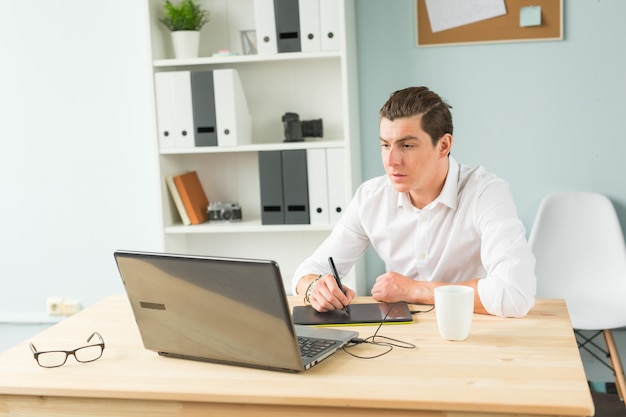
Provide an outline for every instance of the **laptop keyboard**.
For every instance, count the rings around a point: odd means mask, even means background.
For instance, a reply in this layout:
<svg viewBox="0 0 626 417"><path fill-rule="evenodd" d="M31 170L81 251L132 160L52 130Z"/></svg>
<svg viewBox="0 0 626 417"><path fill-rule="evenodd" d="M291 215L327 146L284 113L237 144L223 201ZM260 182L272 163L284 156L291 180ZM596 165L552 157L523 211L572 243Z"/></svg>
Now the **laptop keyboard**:
<svg viewBox="0 0 626 417"><path fill-rule="evenodd" d="M302 357L314 357L329 348L339 344L338 340L330 340L306 337L298 336L298 342Z"/></svg>

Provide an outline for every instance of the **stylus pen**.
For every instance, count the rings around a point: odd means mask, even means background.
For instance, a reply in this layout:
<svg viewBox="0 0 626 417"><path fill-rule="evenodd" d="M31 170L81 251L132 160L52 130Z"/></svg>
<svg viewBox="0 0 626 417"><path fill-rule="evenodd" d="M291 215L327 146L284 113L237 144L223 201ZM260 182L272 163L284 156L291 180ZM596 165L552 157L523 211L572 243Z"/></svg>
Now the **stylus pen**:
<svg viewBox="0 0 626 417"><path fill-rule="evenodd" d="M331 270L340 290L345 294L346 292L344 289L340 279L337 271L332 257L329 257L328 259L331 269ZM347 314L350 315L350 306L346 305L344 309Z"/></svg>

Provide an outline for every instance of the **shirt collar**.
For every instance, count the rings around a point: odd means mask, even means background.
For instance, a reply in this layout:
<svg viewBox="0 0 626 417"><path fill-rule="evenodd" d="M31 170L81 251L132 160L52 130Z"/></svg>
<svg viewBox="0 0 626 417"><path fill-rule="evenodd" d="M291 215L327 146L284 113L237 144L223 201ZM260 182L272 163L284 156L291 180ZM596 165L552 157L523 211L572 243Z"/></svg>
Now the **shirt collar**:
<svg viewBox="0 0 626 417"><path fill-rule="evenodd" d="M449 157L449 166L448 171L444 185L440 194L434 201L428 204L425 208L435 207L439 202L453 209L456 209L458 202L458 186L460 167L454 158ZM413 207L407 193L399 193L398 198L398 207Z"/></svg>
<svg viewBox="0 0 626 417"><path fill-rule="evenodd" d="M454 158L449 157L449 167L445 183L443 188L439 196L435 201L438 201L451 208L452 209L456 209L458 204L458 187L460 168L458 164Z"/></svg>

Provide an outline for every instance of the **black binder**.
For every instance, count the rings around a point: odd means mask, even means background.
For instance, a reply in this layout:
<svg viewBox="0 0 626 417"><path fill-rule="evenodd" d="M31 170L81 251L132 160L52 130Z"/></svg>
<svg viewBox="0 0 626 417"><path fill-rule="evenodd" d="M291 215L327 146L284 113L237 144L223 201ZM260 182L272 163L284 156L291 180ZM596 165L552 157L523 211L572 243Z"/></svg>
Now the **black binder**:
<svg viewBox="0 0 626 417"><path fill-rule="evenodd" d="M198 71L190 73L191 92L192 100L195 146L218 146L216 119L215 98L213 78L213 71Z"/></svg>
<svg viewBox="0 0 626 417"><path fill-rule="evenodd" d="M310 224L309 209L308 178L307 171L307 163L306 150L301 149L299 150L286 150L282 151L282 174L285 214L285 224Z"/></svg>
<svg viewBox="0 0 626 417"><path fill-rule="evenodd" d="M262 224L285 224L284 201L282 173L283 172L281 151L261 151L258 154L261 201L261 214Z"/></svg>
<svg viewBox="0 0 626 417"><path fill-rule="evenodd" d="M274 0L274 6L276 30L277 42L277 48L279 53L286 52L301 52L299 9L298 0Z"/></svg>

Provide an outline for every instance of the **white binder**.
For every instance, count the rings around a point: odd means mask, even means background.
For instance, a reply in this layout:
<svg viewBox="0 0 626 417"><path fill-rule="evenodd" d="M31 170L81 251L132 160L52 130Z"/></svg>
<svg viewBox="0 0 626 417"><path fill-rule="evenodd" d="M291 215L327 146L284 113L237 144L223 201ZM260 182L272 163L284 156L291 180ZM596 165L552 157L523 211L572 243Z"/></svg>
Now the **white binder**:
<svg viewBox="0 0 626 417"><path fill-rule="evenodd" d="M340 30L339 17L339 2L335 0L319 0L320 4L321 47L322 51L331 51L340 50L342 34Z"/></svg>
<svg viewBox="0 0 626 417"><path fill-rule="evenodd" d="M194 147L194 129L191 98L190 75L189 71L180 71L178 72L160 72L155 74L155 89L157 112L157 120L159 131L159 145L161 149L174 148Z"/></svg>
<svg viewBox="0 0 626 417"><path fill-rule="evenodd" d="M160 149L176 148L174 129L175 125L175 121L173 105L173 77L168 73L162 72L154 74L155 82L155 97L157 112L158 136Z"/></svg>
<svg viewBox="0 0 626 417"><path fill-rule="evenodd" d="M299 0L299 18L300 22L301 50L303 52L319 52L321 49L320 24L320 7L319 0Z"/></svg>
<svg viewBox="0 0 626 417"><path fill-rule="evenodd" d="M310 221L311 225L330 224L329 207L329 200L328 189L329 185L326 158L326 149L307 149L307 170L309 197Z"/></svg>
<svg viewBox="0 0 626 417"><path fill-rule="evenodd" d="M213 76L215 99L216 120L217 134L217 142L218 146L236 146L251 143L251 118L242 85L237 71L233 69L219 69L213 71Z"/></svg>
<svg viewBox="0 0 626 417"><path fill-rule="evenodd" d="M274 0L254 0L254 7L257 43L257 53L260 55L277 54L276 24L274 9Z"/></svg>
<svg viewBox="0 0 626 417"><path fill-rule="evenodd" d="M344 156L345 152L344 148L327 148L326 153L328 180L329 215L331 224L336 224L346 208L347 202L347 195L346 168Z"/></svg>

